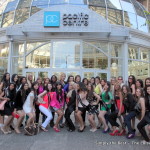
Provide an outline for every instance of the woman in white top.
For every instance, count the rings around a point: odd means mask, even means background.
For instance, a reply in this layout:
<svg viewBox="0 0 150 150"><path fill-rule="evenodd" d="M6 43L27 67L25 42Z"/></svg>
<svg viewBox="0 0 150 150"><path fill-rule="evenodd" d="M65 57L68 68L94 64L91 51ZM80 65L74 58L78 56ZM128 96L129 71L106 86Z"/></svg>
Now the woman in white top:
<svg viewBox="0 0 150 150"><path fill-rule="evenodd" d="M35 82L32 84L32 88L31 91L27 97L27 98L23 106L23 109L24 111L29 117L27 121L27 125L25 126L30 127L34 122L35 116L35 112L34 103L37 98L37 94L38 84L39 83Z"/></svg>

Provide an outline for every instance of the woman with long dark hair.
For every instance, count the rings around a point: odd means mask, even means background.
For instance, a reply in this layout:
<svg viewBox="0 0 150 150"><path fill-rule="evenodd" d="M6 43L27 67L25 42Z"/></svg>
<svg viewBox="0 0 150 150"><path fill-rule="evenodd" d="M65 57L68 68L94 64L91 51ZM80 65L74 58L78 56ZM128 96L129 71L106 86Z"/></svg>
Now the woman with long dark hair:
<svg viewBox="0 0 150 150"><path fill-rule="evenodd" d="M46 117L46 118L43 123L42 122L41 129L45 132L49 131L46 129L46 128L49 123L52 119L52 114L49 108L50 107L50 103L52 98L51 91L52 93L52 84L48 83L47 88L45 88L44 92L38 95L38 99L40 100L39 109Z"/></svg>
<svg viewBox="0 0 150 150"><path fill-rule="evenodd" d="M0 86L0 92L1 92L9 86L10 82L10 74L9 73L5 73L2 78Z"/></svg>
<svg viewBox="0 0 150 150"><path fill-rule="evenodd" d="M141 121L145 115L145 101L143 91L142 89L136 89L135 97L136 103L133 111L126 115L124 118L125 125L126 125L128 129L128 133L127 138L130 139L134 137L135 135L135 129L133 129L133 127L131 125L131 120L136 117L140 118Z"/></svg>
<svg viewBox="0 0 150 150"><path fill-rule="evenodd" d="M95 132L97 129L95 119L95 115L99 116L97 115L99 115L98 105L100 100L100 96L94 92L94 88L92 84L90 83L89 83L87 88L88 90L87 99L89 102L88 118L88 119L90 123L91 127L90 131L93 132Z"/></svg>
<svg viewBox="0 0 150 150"><path fill-rule="evenodd" d="M56 87L57 77L56 75L52 75L51 78L52 90L52 91L56 91Z"/></svg>
<svg viewBox="0 0 150 150"><path fill-rule="evenodd" d="M136 82L136 88L142 88L143 90L144 86L143 81L141 79L137 79Z"/></svg>
<svg viewBox="0 0 150 150"><path fill-rule="evenodd" d="M20 79L19 85L17 89L18 92L22 87L23 84L27 83L27 81L26 77L22 76Z"/></svg>
<svg viewBox="0 0 150 150"><path fill-rule="evenodd" d="M132 94L135 95L136 85L136 80L135 76L131 75L128 77L128 85L130 89Z"/></svg>
<svg viewBox="0 0 150 150"><path fill-rule="evenodd" d="M13 74L11 78L11 82L15 84L16 86L16 93L18 91L19 85L19 78L17 74Z"/></svg>
<svg viewBox="0 0 150 150"><path fill-rule="evenodd" d="M32 85L31 91L27 97L27 98L23 106L23 109L26 115L29 117L27 121L26 127L29 127L34 124L35 116L35 109L34 105L37 100L37 97L38 83L36 82L35 81Z"/></svg>
<svg viewBox="0 0 150 150"><path fill-rule="evenodd" d="M60 129L58 127L59 123L62 118L64 114L64 112L63 108L65 99L64 98L64 89L63 91L62 86L60 82L57 82L56 85L56 92L53 93L54 96L53 97L51 100L50 104L51 108L52 111L57 113L58 115L58 117L55 124L53 128L55 132L60 132Z"/></svg>
<svg viewBox="0 0 150 150"><path fill-rule="evenodd" d="M106 122L105 115L106 115L108 111L110 111L111 106L111 102L113 99L112 93L110 91L111 86L110 82L107 81L107 82L104 87L104 91L102 92L101 97L102 107L100 108L99 119L103 122L104 128L103 133L107 133L109 130L109 128Z"/></svg>
<svg viewBox="0 0 150 150"><path fill-rule="evenodd" d="M76 75L75 78L75 83L80 83L81 81L81 76L80 75Z"/></svg>
<svg viewBox="0 0 150 150"><path fill-rule="evenodd" d="M17 123L15 127L16 134L17 132L18 134L21 133L19 128L23 121L25 116L25 113L23 109L23 106L27 98L27 97L30 92L28 83L24 83L26 84L23 84L21 89L17 92L15 100L15 105L14 114L18 114L19 116L18 120L17 118Z"/></svg>
<svg viewBox="0 0 150 150"><path fill-rule="evenodd" d="M144 127L147 125L149 125L150 127L150 85L148 85L145 90L146 90L145 93L145 99L146 109L146 113L143 119L142 117L141 119L137 126L138 129L141 134L146 142L149 142L150 140L150 139L147 134Z"/></svg>
<svg viewBox="0 0 150 150"><path fill-rule="evenodd" d="M5 103L4 110L2 113L5 117L5 114L7 117L8 115L8 117L5 122L3 127L1 129L4 134L6 134L11 133L10 126L13 120L13 118L12 114L14 110L15 101L16 93L16 88L14 83L10 83L8 87L8 88L5 89L0 96L0 99L4 100L5 99L8 101Z"/></svg>

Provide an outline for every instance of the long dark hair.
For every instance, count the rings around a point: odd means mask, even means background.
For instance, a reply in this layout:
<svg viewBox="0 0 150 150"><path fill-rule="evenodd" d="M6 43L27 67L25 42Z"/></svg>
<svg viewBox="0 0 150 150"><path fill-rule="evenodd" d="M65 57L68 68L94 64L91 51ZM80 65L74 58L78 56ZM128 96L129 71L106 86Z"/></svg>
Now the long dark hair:
<svg viewBox="0 0 150 150"><path fill-rule="evenodd" d="M16 95L16 87L15 83L10 83L7 89L6 90L7 92L8 89L8 92L9 96L14 98L12 99L15 99ZM12 90L10 90L10 86L13 85L14 85L14 89ZM6 94L8 93L6 93L4 93Z"/></svg>
<svg viewBox="0 0 150 150"><path fill-rule="evenodd" d="M27 97L30 92L30 91L29 87L27 90L24 90L24 86L29 83L24 83L21 88L20 90L21 92L21 96L22 102L26 102L25 101Z"/></svg>
<svg viewBox="0 0 150 150"><path fill-rule="evenodd" d="M141 96L142 97L144 97L144 90L141 88L137 88L136 91L138 90L140 90ZM138 100L138 97L136 96L136 92L135 93L135 99Z"/></svg>
<svg viewBox="0 0 150 150"><path fill-rule="evenodd" d="M52 85L57 82L57 76L56 75L52 75L51 77L51 81ZM55 76L56 81L53 81L53 79Z"/></svg>
<svg viewBox="0 0 150 150"><path fill-rule="evenodd" d="M75 83L78 77L79 79L80 77L80 81L78 82L81 82L81 76L80 75L76 75L75 78Z"/></svg>
<svg viewBox="0 0 150 150"><path fill-rule="evenodd" d="M111 99L109 97L110 87L111 89L111 84L108 80L106 83L108 86L108 88L106 92L105 99Z"/></svg>
<svg viewBox="0 0 150 150"><path fill-rule="evenodd" d="M144 87L143 82L141 79L137 79L137 80L140 84L142 89Z"/></svg>
<svg viewBox="0 0 150 150"><path fill-rule="evenodd" d="M127 95L129 92L131 95L131 91L128 85L123 85L121 89L122 94L123 96L123 100ZM126 88L127 92L127 93L126 95L123 91L124 86Z"/></svg>
<svg viewBox="0 0 150 150"><path fill-rule="evenodd" d="M18 79L17 81L14 81L14 79L17 75L18 77L18 74L13 74L11 78L11 82L15 83L17 87L19 84L19 76Z"/></svg>
<svg viewBox="0 0 150 150"><path fill-rule="evenodd" d="M8 72L4 74L2 78L1 82L3 82L3 87L6 88L8 87L10 83L10 79L8 80L6 80L6 77L8 73L10 75Z"/></svg>
<svg viewBox="0 0 150 150"><path fill-rule="evenodd" d="M74 80L74 76L70 75L67 80L67 83L69 83L70 78L73 77L73 82Z"/></svg>
<svg viewBox="0 0 150 150"><path fill-rule="evenodd" d="M129 78L132 77L132 82L131 84L128 80L128 84L130 88L132 84L136 84L136 79L134 75L130 75Z"/></svg>
<svg viewBox="0 0 150 150"><path fill-rule="evenodd" d="M25 79L26 79L26 83L27 82L27 78L24 76L23 75L20 79L20 83L18 84L22 84L22 80Z"/></svg>
<svg viewBox="0 0 150 150"><path fill-rule="evenodd" d="M56 96L58 101L61 102L63 98L63 94L62 85L60 82L57 82L56 85ZM60 85L61 85L61 89L59 91L57 87L59 85Z"/></svg>
<svg viewBox="0 0 150 150"><path fill-rule="evenodd" d="M149 85L145 87L145 102L147 107L149 107L150 107L149 100L149 96L150 96L147 91L147 90L150 86L150 85ZM150 108L149 108L149 109L150 109Z"/></svg>
<svg viewBox="0 0 150 150"><path fill-rule="evenodd" d="M88 83L88 87L90 85L91 86L91 90L88 90L87 97L88 99L92 99L94 95L93 92L94 92L94 88L92 84L90 83Z"/></svg>
<svg viewBox="0 0 150 150"><path fill-rule="evenodd" d="M150 77L149 77L145 79L145 88L147 86L146 83L147 79L148 80L150 81Z"/></svg>

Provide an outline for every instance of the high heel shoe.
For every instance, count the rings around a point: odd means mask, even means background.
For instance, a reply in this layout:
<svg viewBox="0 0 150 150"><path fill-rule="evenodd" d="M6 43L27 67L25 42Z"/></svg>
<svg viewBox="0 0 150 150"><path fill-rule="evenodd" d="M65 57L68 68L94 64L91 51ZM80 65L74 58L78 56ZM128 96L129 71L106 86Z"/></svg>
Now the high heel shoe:
<svg viewBox="0 0 150 150"><path fill-rule="evenodd" d="M111 130L108 128L107 130L103 130L103 133L107 133Z"/></svg>
<svg viewBox="0 0 150 150"><path fill-rule="evenodd" d="M115 136L119 133L119 130L114 130L113 132L108 135Z"/></svg>
<svg viewBox="0 0 150 150"><path fill-rule="evenodd" d="M9 134L9 133L2 128L1 129L2 133L6 135Z"/></svg>
<svg viewBox="0 0 150 150"><path fill-rule="evenodd" d="M123 130L119 133L117 133L117 136L122 136L126 134L126 130L125 129Z"/></svg>

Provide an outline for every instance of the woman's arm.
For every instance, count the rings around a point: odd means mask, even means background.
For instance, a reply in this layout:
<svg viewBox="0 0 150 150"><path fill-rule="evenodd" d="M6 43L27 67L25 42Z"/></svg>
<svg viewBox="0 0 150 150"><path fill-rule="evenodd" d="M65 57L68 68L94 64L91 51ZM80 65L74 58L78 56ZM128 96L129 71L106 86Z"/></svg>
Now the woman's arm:
<svg viewBox="0 0 150 150"><path fill-rule="evenodd" d="M46 89L45 91L38 95L38 101L39 103L43 103L44 102L43 99L43 95L44 97L47 93Z"/></svg>
<svg viewBox="0 0 150 150"><path fill-rule="evenodd" d="M93 93L97 100L96 104L97 103L98 106L100 100L100 96L94 92Z"/></svg>
<svg viewBox="0 0 150 150"><path fill-rule="evenodd" d="M120 108L118 114L119 117L121 114L122 107L123 103L123 99L122 92L119 92L120 102Z"/></svg>
<svg viewBox="0 0 150 150"><path fill-rule="evenodd" d="M144 118L146 109L145 106L145 99L144 98L140 98L139 103L140 101L141 109L141 119L139 120L142 120Z"/></svg>
<svg viewBox="0 0 150 150"><path fill-rule="evenodd" d="M8 100L10 99L2 96L4 96L4 92L3 91L0 95L0 100Z"/></svg>
<svg viewBox="0 0 150 150"><path fill-rule="evenodd" d="M135 95L135 84L132 84L131 89L132 87L132 95Z"/></svg>

